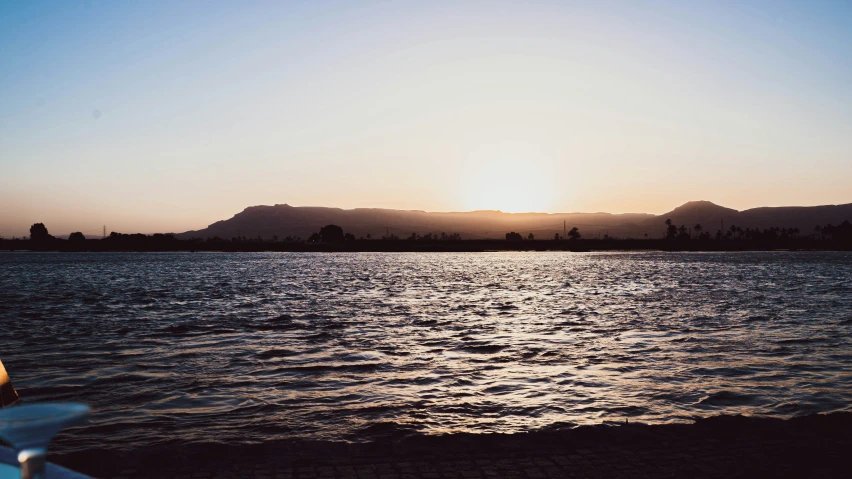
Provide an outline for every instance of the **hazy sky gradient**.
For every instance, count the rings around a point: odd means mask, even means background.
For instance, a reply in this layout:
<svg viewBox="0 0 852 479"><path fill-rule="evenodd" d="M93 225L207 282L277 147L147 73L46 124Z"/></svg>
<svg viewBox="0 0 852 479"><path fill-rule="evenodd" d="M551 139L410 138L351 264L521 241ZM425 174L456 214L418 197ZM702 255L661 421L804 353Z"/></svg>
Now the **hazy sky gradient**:
<svg viewBox="0 0 852 479"><path fill-rule="evenodd" d="M120 232L182 231L200 228L257 203L440 210L664 212L688 200L704 199L737 209L764 206L852 203L852 1L820 2L639 2L620 2L185 2L0 2L0 235L25 235L33 222L45 222L52 234L99 233L102 225Z"/></svg>

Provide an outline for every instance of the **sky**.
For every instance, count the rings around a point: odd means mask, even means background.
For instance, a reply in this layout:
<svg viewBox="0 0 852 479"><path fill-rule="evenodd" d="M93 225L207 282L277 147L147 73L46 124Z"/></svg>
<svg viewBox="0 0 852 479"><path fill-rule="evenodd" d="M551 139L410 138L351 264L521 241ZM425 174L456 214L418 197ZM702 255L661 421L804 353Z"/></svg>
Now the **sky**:
<svg viewBox="0 0 852 479"><path fill-rule="evenodd" d="M183 232L229 218L250 205L287 203L294 206L375 207L437 211L496 209L512 212L666 212L689 200L706 200L737 209L766 206L852 203L852 1L639 1L409 2L19 1L0 1L0 236L27 235L31 223L45 222L51 234L118 232Z"/></svg>

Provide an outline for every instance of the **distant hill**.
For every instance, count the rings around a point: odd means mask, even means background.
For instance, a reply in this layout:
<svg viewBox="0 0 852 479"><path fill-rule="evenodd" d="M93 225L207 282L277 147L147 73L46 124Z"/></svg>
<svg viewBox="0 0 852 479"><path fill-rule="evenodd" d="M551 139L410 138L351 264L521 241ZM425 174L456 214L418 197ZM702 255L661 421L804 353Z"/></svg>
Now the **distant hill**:
<svg viewBox="0 0 852 479"><path fill-rule="evenodd" d="M852 220L852 204L808 207L757 208L741 211L723 207L707 201L693 201L680 206L663 215L642 214L576 213L506 213L498 211L446 212L360 208L348 210L324 207L296 207L285 204L249 207L229 219L216 222L204 229L178 234L179 238L208 237L232 238L239 236L269 239L276 236L282 239L288 236L306 238L326 224L336 224L357 237L370 235L377 238L390 234L405 238L413 233L423 234L459 233L465 239L503 238L507 232L514 231L526 236L532 232L538 239L552 238L555 233L563 234L563 223L568 229L576 226L585 237L595 237L607 234L614 237L660 237L664 235L666 218L678 225L702 225L705 231L715 233L723 224L726 229L733 225L743 228L798 227L803 234L810 233L815 225L838 224L845 220Z"/></svg>
<svg viewBox="0 0 852 479"><path fill-rule="evenodd" d="M717 205L708 201L691 201L669 212L646 221L642 226L662 228L660 220L671 219L674 224L692 227L696 224L701 224L705 231L714 233L723 226L726 230L733 225L743 228L753 228L764 229L772 227L789 228L799 228L801 234L809 234L818 225L832 224L837 225L846 220L852 221L852 204L805 207L762 207L739 211Z"/></svg>

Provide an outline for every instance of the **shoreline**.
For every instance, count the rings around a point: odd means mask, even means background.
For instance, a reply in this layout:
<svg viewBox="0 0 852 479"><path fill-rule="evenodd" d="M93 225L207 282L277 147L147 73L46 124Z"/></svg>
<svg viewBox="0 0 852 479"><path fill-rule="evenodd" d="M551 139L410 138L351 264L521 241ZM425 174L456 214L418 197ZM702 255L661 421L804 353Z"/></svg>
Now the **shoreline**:
<svg viewBox="0 0 852 479"><path fill-rule="evenodd" d="M95 450L65 455L51 454L50 461L96 477L146 478L151 477L244 477L292 479L441 479L446 478L485 479L493 477L533 478L578 477L835 477L848 470L848 452L852 450L852 412L845 411L786 419L736 416L716 416L685 423L649 425L638 423L581 426L569 429L547 429L515 434L479 434L415 435L363 443L282 440L256 445L198 444L184 445L174 442L148 450L119 454Z"/></svg>
<svg viewBox="0 0 852 479"><path fill-rule="evenodd" d="M49 249L0 248L0 253L69 253L73 254L86 253L249 253L270 252L293 253L473 253L496 252L564 252L582 253L593 252L658 252L662 253L741 252L852 252L852 245L834 244L800 246L744 245L664 245L649 245L633 246L614 244L610 242L593 244L587 243L579 245L509 245L473 242L471 244L449 245L404 245L393 245L389 247L381 245L325 245L267 246L261 245L251 246L184 248L116 248L94 249Z"/></svg>
<svg viewBox="0 0 852 479"><path fill-rule="evenodd" d="M613 251L717 252L750 251L852 251L852 239L846 238L825 239L806 237L766 239L627 239L606 238L514 240L504 239L356 239L330 242L274 241L263 239L179 239L169 235L144 236L140 234L74 241L55 239L43 241L0 239L0 251L63 252L475 252L498 251L568 251L572 252Z"/></svg>

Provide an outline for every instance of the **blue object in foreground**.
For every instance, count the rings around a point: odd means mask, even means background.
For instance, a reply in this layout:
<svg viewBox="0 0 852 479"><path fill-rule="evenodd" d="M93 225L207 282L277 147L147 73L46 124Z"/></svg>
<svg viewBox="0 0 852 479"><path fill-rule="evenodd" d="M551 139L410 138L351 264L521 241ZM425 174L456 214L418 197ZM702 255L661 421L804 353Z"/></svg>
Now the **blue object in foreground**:
<svg viewBox="0 0 852 479"><path fill-rule="evenodd" d="M21 475L15 451L0 446L0 479L20 479ZM53 464L47 463L45 470L45 479L89 479L89 477L72 471L62 467Z"/></svg>
<svg viewBox="0 0 852 479"><path fill-rule="evenodd" d="M84 477L61 468L46 463L47 447L54 436L66 427L85 422L89 414L89 407L81 404L67 403L46 403L44 404L29 404L0 410L0 438L13 446L15 451L1 449L0 462L15 467L0 467L0 479L6 479L6 476L25 479L41 479L55 477Z"/></svg>

